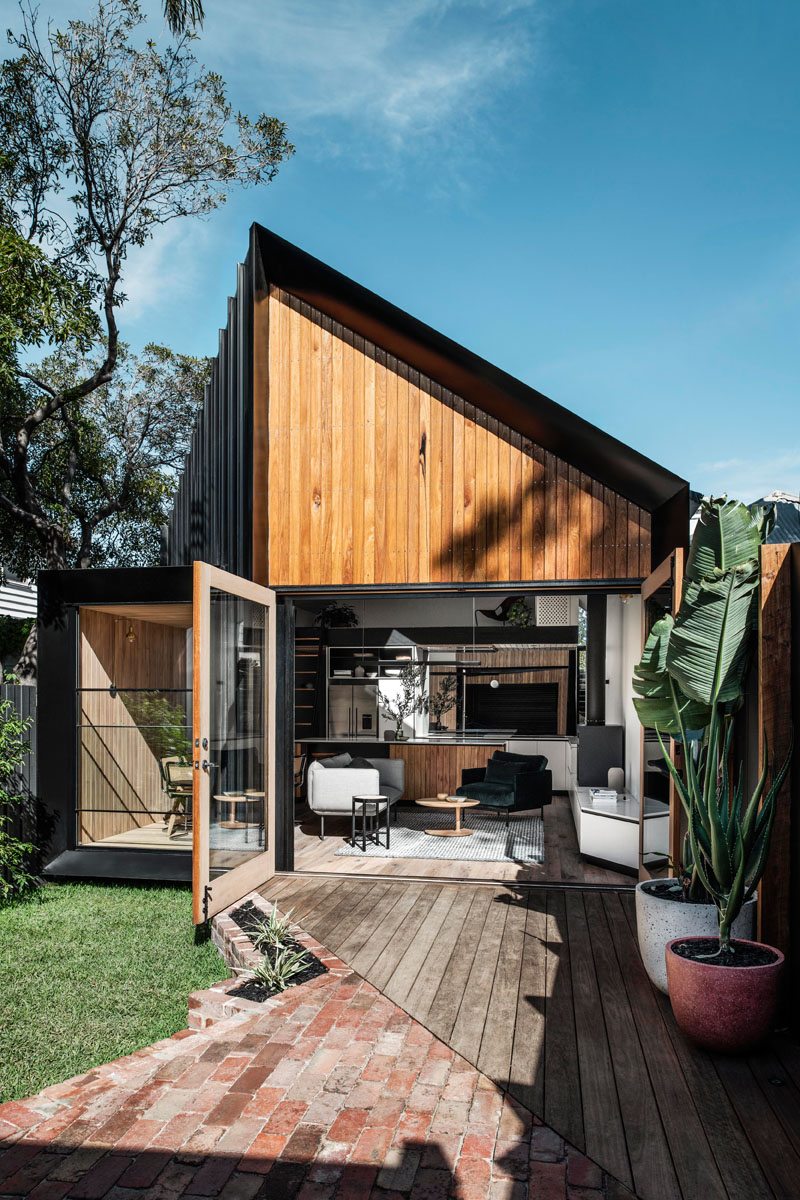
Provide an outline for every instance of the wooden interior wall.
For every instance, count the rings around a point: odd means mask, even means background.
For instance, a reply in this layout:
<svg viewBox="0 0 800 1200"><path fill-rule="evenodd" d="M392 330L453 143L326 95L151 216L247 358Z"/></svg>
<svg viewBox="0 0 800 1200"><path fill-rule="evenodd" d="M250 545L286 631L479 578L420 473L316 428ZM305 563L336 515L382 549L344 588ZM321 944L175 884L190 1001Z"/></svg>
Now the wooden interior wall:
<svg viewBox="0 0 800 1200"><path fill-rule="evenodd" d="M517 433L287 292L272 288L269 301L269 444L266 469L258 457L254 485L254 510L268 506L268 577L271 586L395 583L573 580L643 578L650 571L650 514ZM253 547L256 561L264 548Z"/></svg>
<svg viewBox="0 0 800 1200"><path fill-rule="evenodd" d="M119 692L113 698L108 691L80 691L79 841L92 842L150 824L164 813L166 807L156 755L148 742L148 735L137 727L133 698ZM186 656L186 629L139 620L84 608L80 610L80 685L82 689L101 688L168 688L185 689L187 685ZM189 698L181 693L166 698L172 705L186 704ZM137 637L130 643L125 636L131 624Z"/></svg>
<svg viewBox="0 0 800 1200"><path fill-rule="evenodd" d="M518 650L509 649L492 652L476 652L469 657L478 661L489 670L518 666L540 668L535 674L511 673L498 676L500 683L558 683L558 724L557 733L562 736L567 735L569 664L569 649ZM457 709L452 709L442 717L442 725L447 729L456 729L458 720ZM435 691L432 681L431 694ZM445 671L449 668L439 668Z"/></svg>
<svg viewBox="0 0 800 1200"><path fill-rule="evenodd" d="M420 745L408 745L390 744L390 758L403 758L405 765L405 787L403 799L404 803L423 798L435 797L439 791L452 794L461 782L461 771L468 768L485 767L495 750L505 748L505 742L493 744L453 746L432 744Z"/></svg>

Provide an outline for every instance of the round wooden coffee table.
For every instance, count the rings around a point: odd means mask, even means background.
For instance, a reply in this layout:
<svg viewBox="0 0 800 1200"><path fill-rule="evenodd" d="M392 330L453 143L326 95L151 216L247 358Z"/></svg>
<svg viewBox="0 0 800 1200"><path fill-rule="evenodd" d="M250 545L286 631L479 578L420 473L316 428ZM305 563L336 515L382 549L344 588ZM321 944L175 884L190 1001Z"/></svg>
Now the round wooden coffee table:
<svg viewBox="0 0 800 1200"><path fill-rule="evenodd" d="M244 829L252 827L252 823L247 821L238 821L235 816L236 804L248 804L264 798L265 793L247 789L245 792L214 794L215 801L228 803L230 807L228 819L219 822L220 828L229 829Z"/></svg>
<svg viewBox="0 0 800 1200"><path fill-rule="evenodd" d="M426 798L417 800L416 803L422 806L442 810L453 810L455 815L455 824L453 829L425 829L425 833L434 836L468 836L473 834L474 830L461 826L461 809L478 806L479 801L460 797L452 800L440 800L436 798Z"/></svg>

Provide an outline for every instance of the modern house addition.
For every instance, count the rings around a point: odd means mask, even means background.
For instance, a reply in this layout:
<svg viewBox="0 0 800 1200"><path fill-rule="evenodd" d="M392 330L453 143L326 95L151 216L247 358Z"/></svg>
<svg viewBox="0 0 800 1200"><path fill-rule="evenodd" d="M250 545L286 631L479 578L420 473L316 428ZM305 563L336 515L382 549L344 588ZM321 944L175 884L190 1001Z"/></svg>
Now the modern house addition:
<svg viewBox="0 0 800 1200"><path fill-rule="evenodd" d="M677 836L674 798L633 710L630 679L648 628L675 601L689 529L687 482L258 225L254 226L168 526L161 568L40 574L39 775L42 800L58 814L51 874L194 880L196 920L203 920L277 870L623 885L664 866ZM377 853L351 845L352 794L389 792L391 845ZM415 803L479 784L487 788L463 819L486 832L488 851L470 858L469 837L439 837L424 830L455 822L455 808L432 813ZM546 758L544 779L529 793L487 763ZM411 665L422 703L399 719L390 716ZM618 800L610 805L588 789L606 784L616 768ZM514 826L525 821L533 850L514 853ZM492 803L501 775L516 801ZM366 761L353 767L322 765L338 754Z"/></svg>

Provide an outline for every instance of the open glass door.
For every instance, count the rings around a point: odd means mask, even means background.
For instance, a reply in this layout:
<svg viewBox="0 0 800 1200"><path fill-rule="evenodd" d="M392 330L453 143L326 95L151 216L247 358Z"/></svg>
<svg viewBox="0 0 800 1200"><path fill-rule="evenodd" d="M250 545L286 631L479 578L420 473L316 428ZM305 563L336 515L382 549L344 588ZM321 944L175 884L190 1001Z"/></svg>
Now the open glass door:
<svg viewBox="0 0 800 1200"><path fill-rule="evenodd" d="M193 810L193 912L196 925L210 918L268 878L274 872L275 624L275 596L272 591L202 562L195 562L193 584Z"/></svg>
<svg viewBox="0 0 800 1200"><path fill-rule="evenodd" d="M677 861L680 849L681 831L681 806L662 754L656 730L642 727L641 732L639 835L639 879L644 880L668 874L670 859ZM684 570L684 549L679 547L644 580L641 587L642 607L642 649L656 622L667 613L676 614L680 603ZM680 749L672 738L667 740L673 762ZM666 821L662 816L666 809L668 813Z"/></svg>

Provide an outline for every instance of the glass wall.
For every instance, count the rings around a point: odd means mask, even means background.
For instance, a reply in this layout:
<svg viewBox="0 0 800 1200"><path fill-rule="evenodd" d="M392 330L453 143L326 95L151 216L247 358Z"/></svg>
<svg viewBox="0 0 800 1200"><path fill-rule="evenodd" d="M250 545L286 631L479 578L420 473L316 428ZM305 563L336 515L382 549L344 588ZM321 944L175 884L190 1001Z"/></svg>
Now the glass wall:
<svg viewBox="0 0 800 1200"><path fill-rule="evenodd" d="M77 694L79 779L77 841L81 844L105 843L142 848L191 849L192 733L191 653L191 605L158 605L79 609L79 685Z"/></svg>
<svg viewBox="0 0 800 1200"><path fill-rule="evenodd" d="M267 609L252 601L212 588L210 600L210 722L209 745L202 750L207 756L211 798L209 838L209 864L212 876L230 870L267 849L265 735L267 715L266 700Z"/></svg>

